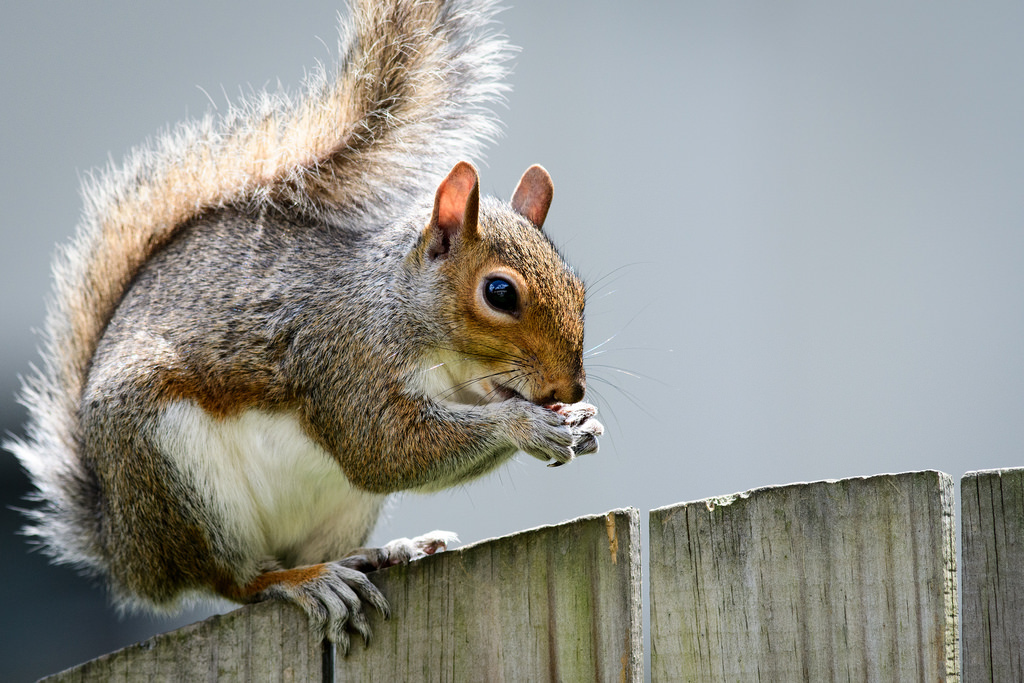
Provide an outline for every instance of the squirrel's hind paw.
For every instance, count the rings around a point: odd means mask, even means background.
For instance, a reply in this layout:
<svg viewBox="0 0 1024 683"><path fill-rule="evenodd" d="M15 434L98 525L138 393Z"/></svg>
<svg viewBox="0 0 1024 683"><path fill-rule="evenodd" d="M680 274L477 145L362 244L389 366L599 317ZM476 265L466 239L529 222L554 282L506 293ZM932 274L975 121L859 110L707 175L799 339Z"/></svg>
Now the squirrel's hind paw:
<svg viewBox="0 0 1024 683"><path fill-rule="evenodd" d="M401 564L446 550L449 544L459 542L457 534L447 531L436 530L413 538L401 538L390 541L382 549L387 555L387 561L383 566L390 566Z"/></svg>
<svg viewBox="0 0 1024 683"><path fill-rule="evenodd" d="M377 609L387 619L390 615L390 608L382 593L372 584L363 572L337 561L314 566L269 573L260 578L273 582L253 596L254 601L269 599L282 599L296 604L307 614L311 630L317 638L325 638L337 644L347 655L350 645L349 631L353 631L361 636L366 644L371 640L371 631L362 605L367 604Z"/></svg>
<svg viewBox="0 0 1024 683"><path fill-rule="evenodd" d="M407 538L396 539L378 548L361 548L339 561L345 565L365 572L406 563L447 549L449 544L458 542L458 537L454 532L436 530L411 539Z"/></svg>
<svg viewBox="0 0 1024 683"><path fill-rule="evenodd" d="M316 636L336 642L346 655L350 647L349 631L358 633L368 645L372 634L363 607L367 604L377 609L386 618L390 618L390 608L382 593L366 576L366 572L411 561L446 549L448 545L458 541L457 535L451 532L436 530L411 539L405 538L396 539L379 548L363 548L338 561L307 567L264 574L263 579L271 583L254 596L255 600L282 599L295 603L306 612L312 630Z"/></svg>

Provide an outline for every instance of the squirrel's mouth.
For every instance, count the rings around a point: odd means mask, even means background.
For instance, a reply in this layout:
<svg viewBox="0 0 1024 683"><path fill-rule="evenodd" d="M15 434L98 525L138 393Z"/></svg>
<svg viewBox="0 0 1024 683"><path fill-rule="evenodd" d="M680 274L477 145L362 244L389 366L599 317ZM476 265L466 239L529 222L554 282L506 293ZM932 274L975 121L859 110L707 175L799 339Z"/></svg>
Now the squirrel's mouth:
<svg viewBox="0 0 1024 683"><path fill-rule="evenodd" d="M492 393L497 397L497 401L504 401L519 398L517 399L528 400L523 395L507 386L499 383L494 383L493 386Z"/></svg>

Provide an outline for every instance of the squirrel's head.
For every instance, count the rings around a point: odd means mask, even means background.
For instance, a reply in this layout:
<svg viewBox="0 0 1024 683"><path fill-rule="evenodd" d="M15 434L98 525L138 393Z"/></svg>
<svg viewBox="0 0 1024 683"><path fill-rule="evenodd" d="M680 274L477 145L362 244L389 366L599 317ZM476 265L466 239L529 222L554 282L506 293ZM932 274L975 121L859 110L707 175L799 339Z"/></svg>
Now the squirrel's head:
<svg viewBox="0 0 1024 683"><path fill-rule="evenodd" d="M424 229L416 251L423 266L439 274L441 300L434 302L444 327L436 355L441 361L432 363L426 371L445 380L426 378L446 399L474 403L486 403L521 397L538 404L575 403L584 397L586 382L583 366L584 286L541 231L554 191L549 174L541 167L534 165L523 174L509 205L491 198L480 199L477 170L467 162L458 163L438 187L429 224Z"/></svg>

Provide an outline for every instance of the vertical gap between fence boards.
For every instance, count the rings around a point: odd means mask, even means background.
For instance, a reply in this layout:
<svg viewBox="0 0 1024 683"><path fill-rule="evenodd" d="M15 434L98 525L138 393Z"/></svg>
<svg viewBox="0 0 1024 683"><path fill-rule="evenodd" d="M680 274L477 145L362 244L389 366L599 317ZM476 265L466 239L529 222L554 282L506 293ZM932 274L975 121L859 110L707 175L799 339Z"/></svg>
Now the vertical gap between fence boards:
<svg viewBox="0 0 1024 683"><path fill-rule="evenodd" d="M322 642L322 655L321 659L322 665L322 683L335 683L336 655L336 644L326 638Z"/></svg>

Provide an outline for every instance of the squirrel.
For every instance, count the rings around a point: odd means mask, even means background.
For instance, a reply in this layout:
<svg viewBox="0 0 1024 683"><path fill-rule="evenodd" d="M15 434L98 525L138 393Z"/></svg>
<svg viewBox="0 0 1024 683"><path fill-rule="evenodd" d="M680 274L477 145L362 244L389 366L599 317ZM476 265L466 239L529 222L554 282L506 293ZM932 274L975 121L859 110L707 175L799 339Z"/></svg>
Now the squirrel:
<svg viewBox="0 0 1024 683"><path fill-rule="evenodd" d="M114 601L122 607L172 610L197 597L216 595L240 603L283 598L305 609L315 634L348 647L351 633L370 639L365 604L387 615L389 604L365 573L444 549L455 534L436 532L362 549L389 493L443 489L489 472L521 450L555 466L596 451L603 428L584 399L584 285L542 231L553 193L550 175L539 165L526 170L508 203L480 195L478 173L468 161L498 129L489 107L502 98L509 46L493 28L492 0L356 0L342 25L338 64L310 75L300 98L264 93L223 115L183 124L84 183L85 215L72 242L58 254L43 336L43 365L25 381L20 398L30 411L25 438L7 443L37 487L28 533L57 561L104 578Z"/></svg>

